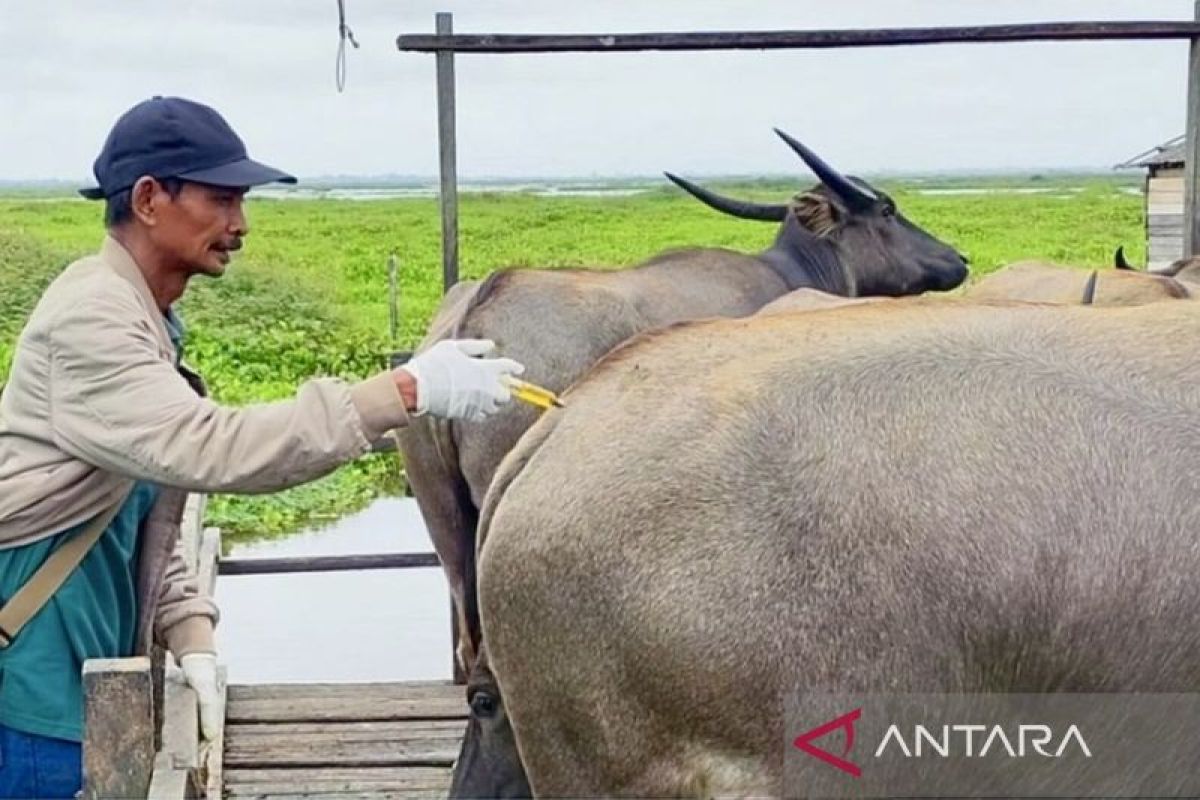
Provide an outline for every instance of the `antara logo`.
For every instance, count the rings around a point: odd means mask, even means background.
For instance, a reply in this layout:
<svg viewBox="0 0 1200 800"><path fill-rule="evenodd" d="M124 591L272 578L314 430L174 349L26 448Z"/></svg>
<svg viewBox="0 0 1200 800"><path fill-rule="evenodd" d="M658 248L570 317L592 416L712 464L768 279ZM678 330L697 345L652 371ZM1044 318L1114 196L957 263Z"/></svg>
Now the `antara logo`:
<svg viewBox="0 0 1200 800"><path fill-rule="evenodd" d="M992 753L1018 759L1033 754L1050 758L1060 758L1070 749L1076 750L1085 757L1092 758L1092 753L1077 725L1071 725L1062 736L1057 738L1049 726L1038 724L1018 724L1008 733L1002 725L962 724L945 724L938 726L914 725L911 737L906 739L899 725L891 724L872 754L877 759L890 752L902 754L906 759L934 755L944 758L960 756L982 758ZM847 758L853 748L856 736L855 725L862 717L862 708L857 708L797 736L793 743L796 748L855 778L862 777L862 768ZM845 742L840 755L818 746L813 742L838 730L843 730Z"/></svg>
<svg viewBox="0 0 1200 800"><path fill-rule="evenodd" d="M1047 725L1017 725L1015 735L1007 734L1001 725L959 724L941 726L940 737L936 736L924 725L914 725L911 747L907 744L898 726L894 724L889 727L875 753L876 758L881 757L889 746L894 746L907 758L924 756L923 743L933 752L942 757L957 755L982 758L993 752L999 753L1001 749L1011 758L1025 757L1031 750L1042 757L1060 758L1072 742L1085 757L1091 758L1092 754L1078 727L1071 724L1051 752L1042 748L1054 742L1054 731ZM983 741L978 750L973 747L976 741ZM955 744L961 744L961 749L956 752ZM1018 744L1014 751L1013 742Z"/></svg>
<svg viewBox="0 0 1200 800"><path fill-rule="evenodd" d="M855 724L861 716L862 709L858 708L798 736L793 743L795 747L854 777L861 777L861 767L844 758L853 747L855 738ZM845 729L845 747L841 756L837 756L813 744L813 740L820 738L838 729Z"/></svg>

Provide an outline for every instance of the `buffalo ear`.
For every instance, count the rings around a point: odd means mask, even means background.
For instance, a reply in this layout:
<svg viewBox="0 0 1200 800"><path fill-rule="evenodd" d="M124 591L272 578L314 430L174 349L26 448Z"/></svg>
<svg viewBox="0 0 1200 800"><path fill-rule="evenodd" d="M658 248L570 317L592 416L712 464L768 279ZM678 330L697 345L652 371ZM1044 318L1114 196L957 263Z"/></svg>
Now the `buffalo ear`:
<svg viewBox="0 0 1200 800"><path fill-rule="evenodd" d="M795 196L789 206L790 211L804 229L816 236L823 237L841 225L847 212L834 198L823 192L812 190Z"/></svg>

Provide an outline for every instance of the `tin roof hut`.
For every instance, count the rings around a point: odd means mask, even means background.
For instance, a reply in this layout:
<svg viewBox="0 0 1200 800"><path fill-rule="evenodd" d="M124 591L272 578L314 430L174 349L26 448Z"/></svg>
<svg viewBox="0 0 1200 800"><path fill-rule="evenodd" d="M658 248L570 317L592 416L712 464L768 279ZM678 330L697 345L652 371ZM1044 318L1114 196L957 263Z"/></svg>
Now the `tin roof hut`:
<svg viewBox="0 0 1200 800"><path fill-rule="evenodd" d="M1184 156L1185 137L1181 135L1137 155L1115 167L1119 169L1130 168L1146 168L1145 199L1145 218L1149 267L1165 267L1183 255L1184 178L1185 163Z"/></svg>

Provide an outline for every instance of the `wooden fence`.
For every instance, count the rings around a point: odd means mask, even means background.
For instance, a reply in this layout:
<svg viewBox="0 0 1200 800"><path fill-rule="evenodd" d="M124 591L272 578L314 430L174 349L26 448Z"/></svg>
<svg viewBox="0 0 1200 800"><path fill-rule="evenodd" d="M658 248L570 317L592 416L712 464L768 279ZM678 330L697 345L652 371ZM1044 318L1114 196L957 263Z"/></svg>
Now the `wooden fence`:
<svg viewBox="0 0 1200 800"><path fill-rule="evenodd" d="M119 659L91 659L84 665L84 798L150 798L169 800L197 797L221 800L224 730L212 741L203 741L199 731L197 698L168 654L158 650L150 656ZM218 575L246 575L376 569L436 567L440 565L435 553L391 553L387 554L245 559L222 559L220 529L203 526L205 496L192 494L184 511L180 546L190 569L197 575L201 591L213 595ZM227 671L220 667L219 682L224 707ZM451 616L452 642L457 645Z"/></svg>
<svg viewBox="0 0 1200 800"><path fill-rule="evenodd" d="M400 35L396 44L401 51L436 53L442 232L443 278L446 289L458 280L458 228L456 110L454 54L530 54L534 53L728 50L745 49L804 49L982 43L1136 40L1186 40L1191 42L1187 101L1184 256L1200 253L1200 191L1196 179L1196 166L1200 158L1200 0L1195 0L1193 21L1056 22L959 27L770 31L583 34L454 34L452 13L438 13L435 18L435 34Z"/></svg>
<svg viewBox="0 0 1200 800"><path fill-rule="evenodd" d="M151 656L88 660L83 667L84 707L83 765L85 798L119 798L150 797L171 800L203 796L220 799L222 737L207 743L200 739L197 698L170 656L157 649ZM180 546L191 570L197 575L202 592L213 594L220 551L220 530L202 527L204 497L192 494L185 509ZM224 668L218 673L222 699L225 689Z"/></svg>

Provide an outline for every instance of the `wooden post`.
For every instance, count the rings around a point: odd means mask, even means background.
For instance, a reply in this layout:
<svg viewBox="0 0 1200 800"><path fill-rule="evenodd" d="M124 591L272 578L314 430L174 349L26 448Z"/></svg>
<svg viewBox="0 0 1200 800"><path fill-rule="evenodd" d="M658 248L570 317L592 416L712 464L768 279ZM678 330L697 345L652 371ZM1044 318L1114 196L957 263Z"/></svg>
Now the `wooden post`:
<svg viewBox="0 0 1200 800"><path fill-rule="evenodd" d="M454 54L450 51L441 51L436 54L440 168L440 196L443 255L443 280L444 292L458 281L458 210L456 164L455 100ZM436 14L436 32L439 36L453 34L452 13L440 12Z"/></svg>
<svg viewBox="0 0 1200 800"><path fill-rule="evenodd" d="M396 256L394 253L389 256L388 263L389 313L389 325L390 345L395 350L398 333L399 316L398 301L398 273Z"/></svg>
<svg viewBox="0 0 1200 800"><path fill-rule="evenodd" d="M122 659L88 659L83 666L84 713L83 766L84 784L83 797L90 799L147 797L155 756L155 724L150 660L147 656Z"/></svg>
<svg viewBox="0 0 1200 800"><path fill-rule="evenodd" d="M215 588L221 554L221 538L220 529L215 527L206 527L202 531L198 558L197 575L200 591L211 597L215 594Z"/></svg>
<svg viewBox="0 0 1200 800"><path fill-rule="evenodd" d="M206 495L197 493L190 493L187 498L181 522L181 537L185 560L190 570L195 571L200 532L206 503Z"/></svg>
<svg viewBox="0 0 1200 800"><path fill-rule="evenodd" d="M1200 184L1197 180L1197 171L1200 166L1200 38L1192 38L1190 46L1187 106L1187 117L1186 138L1184 152L1185 170L1183 236L1183 256L1187 258L1200 253ZM1195 19L1200 22L1200 0L1194 6Z"/></svg>

